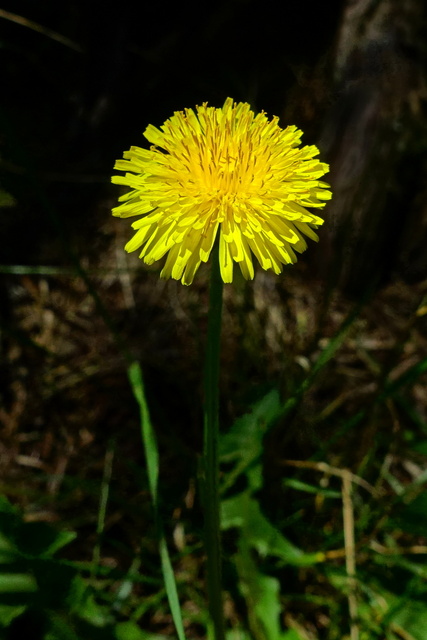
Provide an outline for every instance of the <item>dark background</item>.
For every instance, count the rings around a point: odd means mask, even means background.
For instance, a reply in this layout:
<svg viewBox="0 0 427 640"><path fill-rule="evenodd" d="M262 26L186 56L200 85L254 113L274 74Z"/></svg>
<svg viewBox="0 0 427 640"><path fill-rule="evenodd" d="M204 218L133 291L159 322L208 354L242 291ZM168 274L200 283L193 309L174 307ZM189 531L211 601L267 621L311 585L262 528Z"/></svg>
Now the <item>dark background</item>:
<svg viewBox="0 0 427 640"><path fill-rule="evenodd" d="M3 235L9 239L2 247L2 262L32 264L42 262L63 263L64 256L44 212L40 210L40 188L48 196L58 218L72 237L95 234L98 221L94 212L97 200L106 194L114 161L131 145L145 144L141 134L149 122L158 126L175 111L207 101L219 107L227 96L250 102L256 110L264 109L268 114L282 115L286 106L291 106L293 122L302 126L312 119L311 143L322 127L322 119L299 108L294 89L311 83L319 60L328 60L328 69L319 80L324 95L331 80L333 55L343 8L343 2L314 3L308 2L259 3L240 0L214 3L123 3L119 5L97 2L11 2L4 9L52 30L72 42L58 42L50 36L4 18L0 20L2 84L2 129L1 148L3 188L13 195L20 204L13 214L2 210Z"/></svg>
<svg viewBox="0 0 427 640"><path fill-rule="evenodd" d="M415 281L426 276L427 259L423 250L426 236L425 191L426 159L426 27L424 3L418 0L399 3L388 0L331 1L327 3L235 0L215 3L123 3L119 6L95 2L8 2L3 8L63 36L65 42L3 17L0 22L2 84L1 185L19 202L13 213L2 208L3 261L7 263L62 263L66 260L39 200L43 190L69 238L97 235L96 203L106 194L114 160L131 144L144 144L141 134L149 122L158 126L176 110L205 102L219 107L227 96L250 102L255 109L282 116L282 124L294 123L303 128L306 143L317 143L332 168L330 176L335 192L320 254L311 258L324 276L330 266L341 283L357 290L360 282L375 270L387 278L396 273Z"/></svg>

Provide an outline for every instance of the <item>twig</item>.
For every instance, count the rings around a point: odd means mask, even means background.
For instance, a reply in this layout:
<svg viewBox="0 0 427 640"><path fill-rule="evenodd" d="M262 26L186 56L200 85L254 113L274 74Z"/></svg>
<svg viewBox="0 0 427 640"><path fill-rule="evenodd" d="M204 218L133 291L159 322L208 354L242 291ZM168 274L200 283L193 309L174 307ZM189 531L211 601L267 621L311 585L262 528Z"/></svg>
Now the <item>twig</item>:
<svg viewBox="0 0 427 640"><path fill-rule="evenodd" d="M0 17L25 27L29 28L74 50L81 53L83 51L82 47L70 39L47 27L45 27L31 20L13 13L0 9Z"/></svg>
<svg viewBox="0 0 427 640"><path fill-rule="evenodd" d="M385 547L373 539L370 543L370 547L376 552L383 555L403 555L420 554L422 555L427 554L427 545L415 545L408 547L392 547L394 548Z"/></svg>

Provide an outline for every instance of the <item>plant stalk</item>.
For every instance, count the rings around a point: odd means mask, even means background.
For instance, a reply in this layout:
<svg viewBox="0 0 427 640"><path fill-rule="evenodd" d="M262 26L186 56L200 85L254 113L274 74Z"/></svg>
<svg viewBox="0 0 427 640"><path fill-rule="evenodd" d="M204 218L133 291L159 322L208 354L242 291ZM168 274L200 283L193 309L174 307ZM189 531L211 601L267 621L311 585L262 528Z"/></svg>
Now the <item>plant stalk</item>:
<svg viewBox="0 0 427 640"><path fill-rule="evenodd" d="M212 252L211 281L210 279L207 341L204 378L205 405L204 410L204 446L203 451L205 543L207 556L207 586L210 616L213 626L215 640L225 640L221 576L220 502L219 495L219 469L218 448L219 426L219 392L220 346L223 284L220 272L219 261L219 242L217 241Z"/></svg>

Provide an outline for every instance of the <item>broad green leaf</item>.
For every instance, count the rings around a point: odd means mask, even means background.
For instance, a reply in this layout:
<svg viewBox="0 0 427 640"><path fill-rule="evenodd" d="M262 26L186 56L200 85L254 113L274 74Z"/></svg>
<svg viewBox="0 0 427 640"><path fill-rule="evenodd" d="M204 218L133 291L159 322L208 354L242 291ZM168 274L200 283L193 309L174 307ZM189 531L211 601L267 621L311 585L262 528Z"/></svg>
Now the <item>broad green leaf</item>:
<svg viewBox="0 0 427 640"><path fill-rule="evenodd" d="M282 631L280 621L282 606L280 600L280 584L277 578L266 575L259 571L252 557L247 539L241 538L239 546L239 552L235 557L236 566L239 576L239 588L246 601L251 632L251 639L260 640L302 640L295 630Z"/></svg>
<svg viewBox="0 0 427 640"><path fill-rule="evenodd" d="M219 447L220 461L227 462L241 458L247 458L254 459L262 453L262 440L265 434L267 428L278 415L280 408L280 400L277 390L272 390L258 402L253 406L251 412L237 419L229 431L221 436Z"/></svg>
<svg viewBox="0 0 427 640"><path fill-rule="evenodd" d="M147 632L142 630L135 622L131 621L121 623L117 624L115 630L115 637L119 640L170 640L170 636L160 635Z"/></svg>
<svg viewBox="0 0 427 640"><path fill-rule="evenodd" d="M279 584L278 579L262 574L258 569L251 555L249 547L251 543L245 538L240 538L239 552L235 557L235 562L239 577L239 588L246 601L250 628L256 640L280 640L280 625L279 620L281 608L279 600Z"/></svg>
<svg viewBox="0 0 427 640"><path fill-rule="evenodd" d="M283 536L266 518L261 512L258 502L250 496L248 491L237 496L224 501L221 506L221 525L224 530L234 527L241 529L241 536L245 538L249 546L255 549L262 556L272 555L278 557L286 563L297 566L310 565L323 560L323 553L306 554Z"/></svg>
<svg viewBox="0 0 427 640"><path fill-rule="evenodd" d="M81 576L76 575L73 580L68 592L67 603L71 611L80 618L86 621L95 627L104 627L113 622L113 619L108 609L98 604L95 599L95 595L93 590Z"/></svg>
<svg viewBox="0 0 427 640"><path fill-rule="evenodd" d="M147 640L147 637L144 633L136 623L132 621L127 621L116 625L115 634L117 640Z"/></svg>
<svg viewBox="0 0 427 640"><path fill-rule="evenodd" d="M258 583L259 597L255 604L254 611L263 624L267 632L267 636L268 640L279 640L280 636L280 628L279 621L281 609L279 598L280 592L280 587L279 582L276 578L258 573L257 582Z"/></svg>
<svg viewBox="0 0 427 640"><path fill-rule="evenodd" d="M48 618L49 628L46 634L43 638L43 640L84 640L80 635L76 633L69 623L68 616L62 617L53 611L49 611ZM85 640L87 636L85 634ZM108 640L108 638L104 639Z"/></svg>
<svg viewBox="0 0 427 640"><path fill-rule="evenodd" d="M273 390L252 407L252 411L238 419L227 433L220 436L219 447L220 462L227 463L236 462L235 466L226 476L221 488L222 492L232 486L238 476L242 473L247 473L250 486L254 491L262 486L262 480L261 467L254 468L254 463L259 460L263 452L263 439L267 431L279 414L280 410L280 399L277 390Z"/></svg>
<svg viewBox="0 0 427 640"><path fill-rule="evenodd" d="M16 618L20 616L26 609L26 605L12 605L0 604L0 626L5 627L9 626L12 621Z"/></svg>

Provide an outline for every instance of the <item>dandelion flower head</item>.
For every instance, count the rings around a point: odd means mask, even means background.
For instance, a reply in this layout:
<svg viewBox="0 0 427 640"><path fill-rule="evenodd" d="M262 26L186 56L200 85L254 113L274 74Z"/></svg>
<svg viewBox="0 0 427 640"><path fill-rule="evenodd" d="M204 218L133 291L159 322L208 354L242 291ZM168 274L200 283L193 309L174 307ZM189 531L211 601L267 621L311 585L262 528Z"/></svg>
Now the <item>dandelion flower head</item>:
<svg viewBox="0 0 427 640"><path fill-rule="evenodd" d="M152 145L149 150L133 146L114 167L126 174L112 177L112 182L132 188L118 199L122 203L113 209L113 215L124 217L139 216L132 226L136 233L124 247L128 251L141 250L140 257L149 265L168 254L160 277L181 280L183 284L190 285L202 261L206 263L219 233L219 255L221 275L224 282L233 282L233 263L238 264L244 277L251 280L254 276L253 256L257 259L262 268L280 274L282 266L296 261L296 255L307 248L305 237L318 241L315 230L324 220L305 208L322 209L331 196L328 184L319 180L330 168L317 159L319 152L316 146L300 146L301 131L294 126L281 129L275 116L270 121L264 111L255 116L248 103L236 103L228 97L221 109L205 105L175 113L159 129L150 124L143 135Z"/></svg>

